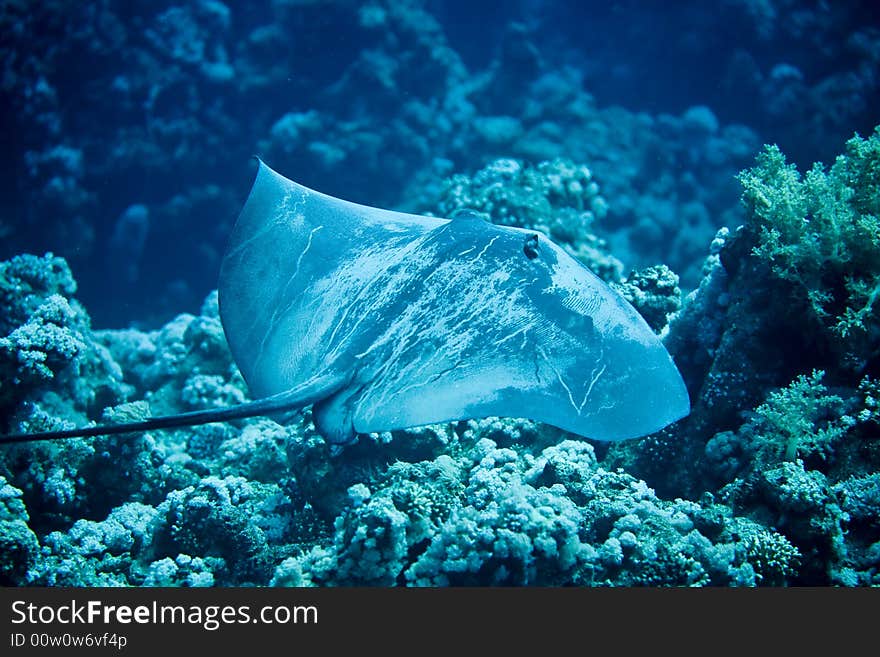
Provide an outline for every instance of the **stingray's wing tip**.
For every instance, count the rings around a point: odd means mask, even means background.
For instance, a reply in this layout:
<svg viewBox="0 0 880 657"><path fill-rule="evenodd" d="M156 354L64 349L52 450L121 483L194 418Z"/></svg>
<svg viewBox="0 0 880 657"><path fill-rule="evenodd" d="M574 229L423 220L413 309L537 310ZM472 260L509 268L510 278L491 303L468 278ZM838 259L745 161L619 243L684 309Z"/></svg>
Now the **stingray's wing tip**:
<svg viewBox="0 0 880 657"><path fill-rule="evenodd" d="M672 394L672 404L675 410L678 414L675 420L685 417L690 414L692 407L689 392L683 377L681 373L670 356L670 360L673 370L671 377L674 382L673 386L674 390Z"/></svg>
<svg viewBox="0 0 880 657"><path fill-rule="evenodd" d="M255 153L252 154L250 159L258 164L258 173L266 171L276 173L265 161L261 155Z"/></svg>
<svg viewBox="0 0 880 657"><path fill-rule="evenodd" d="M674 400L671 411L668 417L666 424L668 426L685 418L690 415L692 408L687 390L685 390L682 397Z"/></svg>
<svg viewBox="0 0 880 657"><path fill-rule="evenodd" d="M665 428L685 418L691 413L692 407L689 393L682 377L677 368L673 364L670 376L671 381L665 394L666 398L665 403L666 412L659 414L660 426L649 432L643 435L649 435Z"/></svg>

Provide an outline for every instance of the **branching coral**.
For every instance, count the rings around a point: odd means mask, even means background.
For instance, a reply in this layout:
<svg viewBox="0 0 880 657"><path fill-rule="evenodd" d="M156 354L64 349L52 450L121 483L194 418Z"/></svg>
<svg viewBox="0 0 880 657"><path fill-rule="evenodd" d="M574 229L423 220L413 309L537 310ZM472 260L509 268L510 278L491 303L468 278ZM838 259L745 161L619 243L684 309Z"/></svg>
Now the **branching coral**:
<svg viewBox="0 0 880 657"><path fill-rule="evenodd" d="M784 460L793 461L796 457L817 453L822 456L828 456L834 445L855 423L855 419L845 413L846 407L845 401L838 395L830 394L822 382L824 371L813 371L811 375L800 375L788 386L769 395L767 401L756 409L756 421L752 429L765 440L759 450L763 452L772 451L782 456Z"/></svg>
<svg viewBox="0 0 880 657"><path fill-rule="evenodd" d="M748 212L747 227L757 236L753 254L766 262L775 276L790 283L814 317L839 340L851 339L855 334L875 338L880 327L880 307L876 303L880 294L880 130L879 126L867 140L856 135L846 143L846 153L839 156L828 171L818 162L803 178L776 145L769 146L758 156L756 166L739 174L744 189L742 198Z"/></svg>

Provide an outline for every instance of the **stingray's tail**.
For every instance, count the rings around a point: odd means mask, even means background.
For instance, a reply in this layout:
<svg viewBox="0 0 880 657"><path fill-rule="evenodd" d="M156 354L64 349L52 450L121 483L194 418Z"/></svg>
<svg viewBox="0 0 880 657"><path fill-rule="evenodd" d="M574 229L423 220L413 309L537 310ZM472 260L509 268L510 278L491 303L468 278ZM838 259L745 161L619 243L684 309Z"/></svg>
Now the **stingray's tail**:
<svg viewBox="0 0 880 657"><path fill-rule="evenodd" d="M68 430L0 435L0 445L33 441L55 440L132 433L152 430L201 425L216 422L223 422L245 418L293 411L313 403L326 394L327 390L328 377L316 377L305 384L291 390L269 397L225 408L202 410L151 418L141 421L117 424L92 426Z"/></svg>
<svg viewBox="0 0 880 657"><path fill-rule="evenodd" d="M292 405L289 399L278 399L271 397L265 399L224 408L203 410L151 418L141 421L111 425L102 425L65 430L33 433L10 434L0 436L0 444L17 443L21 442L55 440L80 437L90 437L147 431L152 430L201 425L214 422L221 422L291 410L301 404Z"/></svg>

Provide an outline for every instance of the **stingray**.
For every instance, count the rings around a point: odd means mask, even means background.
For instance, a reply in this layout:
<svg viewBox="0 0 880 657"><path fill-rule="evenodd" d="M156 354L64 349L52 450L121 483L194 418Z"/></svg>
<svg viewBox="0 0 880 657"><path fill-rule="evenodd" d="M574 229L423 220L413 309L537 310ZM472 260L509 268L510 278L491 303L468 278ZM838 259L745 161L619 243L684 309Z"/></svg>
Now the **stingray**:
<svg viewBox="0 0 880 657"><path fill-rule="evenodd" d="M185 426L264 415L282 418L311 404L315 429L331 443L346 444L362 433L394 431L434 423L495 416L533 419L594 440L614 441L648 435L689 414L689 400L685 385L667 350L634 308L620 295L541 232L493 224L466 210L449 219L414 215L360 205L319 193L289 180L261 162L253 187L236 223L221 266L218 288L220 317L233 357L256 401L229 407L147 419L139 422L1 437L1 442L95 436Z"/></svg>

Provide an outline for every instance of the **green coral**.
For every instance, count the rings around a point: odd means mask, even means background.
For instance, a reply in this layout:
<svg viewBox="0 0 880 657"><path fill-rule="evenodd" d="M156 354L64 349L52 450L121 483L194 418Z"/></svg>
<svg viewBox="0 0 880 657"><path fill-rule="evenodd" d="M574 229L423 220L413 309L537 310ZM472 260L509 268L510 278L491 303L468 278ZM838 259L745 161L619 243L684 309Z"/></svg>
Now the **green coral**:
<svg viewBox="0 0 880 657"><path fill-rule="evenodd" d="M752 428L764 441L759 449L766 457L771 455L790 461L796 458L816 454L824 458L830 456L834 446L856 424L856 419L846 413L848 406L843 398L835 394L831 394L822 382L825 375L824 371L816 370L809 375L798 376L790 385L769 395L766 402L755 409L756 419Z"/></svg>
<svg viewBox="0 0 880 657"><path fill-rule="evenodd" d="M818 162L804 177L790 164L777 146L769 144L758 157L756 166L738 175L743 187L742 199L747 209L747 227L757 238L752 253L767 263L774 276L791 284L814 318L839 339L849 339L855 334L875 338L880 327L877 299L880 294L880 129L880 125L867 140L856 135L846 143L846 153L837 157L828 171Z"/></svg>
<svg viewBox="0 0 880 657"><path fill-rule="evenodd" d="M703 464L717 480L731 481L738 476L748 478L766 468L772 468L783 462L804 461L809 468L845 476L855 462L871 463L870 450L876 448L876 436L869 425L877 419L877 385L866 376L856 389L840 386L832 390L825 384L825 371L815 370L810 373L797 376L788 385L770 392L751 414L748 420L736 431L722 431L715 434L705 445Z"/></svg>

